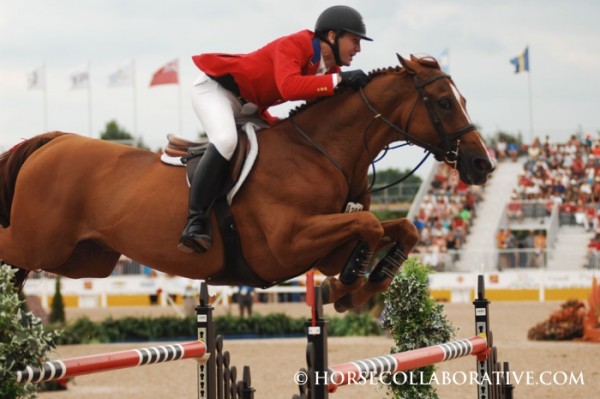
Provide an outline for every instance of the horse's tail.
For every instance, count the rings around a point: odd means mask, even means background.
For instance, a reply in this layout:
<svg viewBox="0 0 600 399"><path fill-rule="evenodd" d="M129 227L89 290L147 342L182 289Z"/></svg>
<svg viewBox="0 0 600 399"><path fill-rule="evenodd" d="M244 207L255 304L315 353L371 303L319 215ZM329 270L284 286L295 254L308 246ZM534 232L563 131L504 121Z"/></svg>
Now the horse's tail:
<svg viewBox="0 0 600 399"><path fill-rule="evenodd" d="M6 229L10 224L10 216L15 187L17 176L22 166L30 155L38 149L55 138L65 134L61 132L51 132L36 136L20 143L4 153L0 157L0 225ZM28 271L17 267L18 271L15 277L15 285L21 289L28 275Z"/></svg>

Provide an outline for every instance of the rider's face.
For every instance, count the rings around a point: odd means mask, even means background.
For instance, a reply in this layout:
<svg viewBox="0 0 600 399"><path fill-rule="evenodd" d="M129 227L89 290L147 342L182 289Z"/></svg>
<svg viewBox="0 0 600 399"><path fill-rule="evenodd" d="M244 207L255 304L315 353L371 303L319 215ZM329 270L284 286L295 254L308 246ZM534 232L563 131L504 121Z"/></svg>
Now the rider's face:
<svg viewBox="0 0 600 399"><path fill-rule="evenodd" d="M351 33L345 32L339 38L339 55L343 66L350 66L352 62L354 56L361 51L361 44L360 46L361 37Z"/></svg>

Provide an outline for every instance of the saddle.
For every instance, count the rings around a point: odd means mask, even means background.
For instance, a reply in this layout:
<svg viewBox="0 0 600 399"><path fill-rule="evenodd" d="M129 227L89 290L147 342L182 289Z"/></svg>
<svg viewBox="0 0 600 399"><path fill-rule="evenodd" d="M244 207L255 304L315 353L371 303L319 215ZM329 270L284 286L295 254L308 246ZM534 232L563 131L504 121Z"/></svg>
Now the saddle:
<svg viewBox="0 0 600 399"><path fill-rule="evenodd" d="M230 203L252 168L258 152L255 129L268 126L263 122L252 121L250 126L247 122L238 131L238 144L230 163L230 179L225 183L222 191L218 195L213 207L224 246L224 264L221 270L205 280L213 285L230 284L240 284L266 288L278 282L268 282L260 278L250 267L244 259L239 236L233 216L230 210ZM161 156L161 161L170 165L186 167L186 177L189 185L192 179L197 165L208 146L209 140L191 141L173 134L167 134L168 143Z"/></svg>
<svg viewBox="0 0 600 399"><path fill-rule="evenodd" d="M188 183L191 181L197 165L208 146L209 142L208 140L191 141L170 132L167 136L168 143L164 150L161 160L166 163L173 165L178 166L177 162L168 161L166 157L178 159L181 165L186 167L186 174ZM231 182L236 182L240 176L241 171L250 150L249 140L246 134L238 132L238 144L230 163L230 174Z"/></svg>

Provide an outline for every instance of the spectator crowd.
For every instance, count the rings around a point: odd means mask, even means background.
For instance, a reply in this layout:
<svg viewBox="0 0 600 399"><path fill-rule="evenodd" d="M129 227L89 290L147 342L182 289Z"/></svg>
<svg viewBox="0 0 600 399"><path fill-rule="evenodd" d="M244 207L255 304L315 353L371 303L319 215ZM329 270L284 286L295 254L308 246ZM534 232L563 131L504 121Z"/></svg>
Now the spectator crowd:
<svg viewBox="0 0 600 399"><path fill-rule="evenodd" d="M516 188L513 190L511 202L507 205L508 220L522 222L527 217L542 217L548 215L555 203L559 209L559 220L561 225L580 225L587 231L597 233L589 245L589 259L596 258L600 250L600 172L600 139L594 139L588 133L582 140L573 134L566 143L552 143L547 136L543 142L536 138L531 145L524 148L526 159L523 166L523 171L518 175ZM511 235L501 231L498 235L498 245L502 248L509 248L515 245ZM500 151L506 146L499 143L497 149L498 161L509 158L515 162L515 158ZM520 248L533 248L531 239L526 241L522 238L516 245ZM546 211L531 213L534 202ZM517 266L524 263L512 263ZM532 232L534 236L540 232Z"/></svg>
<svg viewBox="0 0 600 399"><path fill-rule="evenodd" d="M454 250L460 250L465 242L474 218L477 216L476 212L477 204L482 200L482 188L478 186L468 186L459 179L458 172L445 164L438 164L431 186L420 207L413 221L419 232L420 241L414 251L422 257L423 262L431 265L437 270L447 270L458 256Z"/></svg>

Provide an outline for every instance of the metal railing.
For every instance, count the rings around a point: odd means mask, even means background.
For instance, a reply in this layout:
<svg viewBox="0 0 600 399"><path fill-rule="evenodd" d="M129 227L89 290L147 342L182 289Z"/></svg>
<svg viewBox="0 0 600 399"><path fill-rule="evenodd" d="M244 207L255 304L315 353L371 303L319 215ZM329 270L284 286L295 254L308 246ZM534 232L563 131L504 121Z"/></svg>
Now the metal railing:
<svg viewBox="0 0 600 399"><path fill-rule="evenodd" d="M399 183L398 185L379 191L372 193L371 198L371 204L385 204L408 203L412 202L416 195L422 183ZM376 185L373 189L374 190L378 189Z"/></svg>
<svg viewBox="0 0 600 399"><path fill-rule="evenodd" d="M475 263L484 271L519 269L546 269L548 262L548 257L552 255L552 250L543 250L531 248L517 248L513 249L499 249L481 250L473 252L476 256L472 257ZM435 271L472 271L470 270L459 270L457 266L461 257L465 255L465 252L461 250L452 250L435 252L428 248L425 253L414 253L409 256L416 257L422 262L431 266Z"/></svg>

